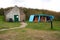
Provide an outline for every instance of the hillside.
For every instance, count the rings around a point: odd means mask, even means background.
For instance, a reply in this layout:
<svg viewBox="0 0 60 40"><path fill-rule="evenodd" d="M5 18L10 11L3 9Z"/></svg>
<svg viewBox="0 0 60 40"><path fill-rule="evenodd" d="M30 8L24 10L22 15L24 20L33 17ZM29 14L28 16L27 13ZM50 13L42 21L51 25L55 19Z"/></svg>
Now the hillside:
<svg viewBox="0 0 60 40"><path fill-rule="evenodd" d="M28 17L32 14L47 14L55 16L55 19L53 20L60 20L59 17L60 19L60 12L57 12L49 10L39 9L35 9L22 7L18 7L23 10L26 15L26 20L30 18ZM4 11L6 11L12 8L13 7L10 7L3 9L4 8L0 8L0 15L4 15Z"/></svg>

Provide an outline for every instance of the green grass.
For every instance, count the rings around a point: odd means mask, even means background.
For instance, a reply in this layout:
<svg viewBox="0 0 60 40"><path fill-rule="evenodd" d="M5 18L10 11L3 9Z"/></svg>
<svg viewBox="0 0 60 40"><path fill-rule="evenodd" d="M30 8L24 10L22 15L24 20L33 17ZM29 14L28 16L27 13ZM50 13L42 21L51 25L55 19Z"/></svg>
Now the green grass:
<svg viewBox="0 0 60 40"><path fill-rule="evenodd" d="M28 24L26 28L21 29L17 29L5 31L0 31L0 40L48 40L46 39L51 40L60 40L60 32L58 31L45 31L47 30L51 30L50 27L50 23L46 22L48 23L43 22L45 23L41 22L42 23L37 23L31 22L33 23L27 22L27 24ZM6 28L19 27L20 26L20 22L5 22L3 19L5 18L2 16L0 16L0 29ZM60 30L60 21L54 21L53 23L54 29L52 30ZM37 30L34 30L35 29Z"/></svg>
<svg viewBox="0 0 60 40"><path fill-rule="evenodd" d="M30 22L27 21L28 26L27 24L26 28L28 28L40 30L51 30L51 28L50 22L42 22L38 23ZM4 20L4 16L0 16L0 29L7 28L19 27L20 26L20 22L5 22ZM52 30L56 30L60 31L60 21L53 21L53 29Z"/></svg>
<svg viewBox="0 0 60 40"><path fill-rule="evenodd" d="M37 23L31 22L27 22L28 24L26 28L28 28L40 30L51 30L51 24L50 22L43 22ZM60 31L60 21L53 21L53 29L52 30L56 30Z"/></svg>
<svg viewBox="0 0 60 40"><path fill-rule="evenodd" d="M4 20L4 16L0 16L0 29L7 28L5 29L9 28L18 27L20 26L20 22L5 22Z"/></svg>

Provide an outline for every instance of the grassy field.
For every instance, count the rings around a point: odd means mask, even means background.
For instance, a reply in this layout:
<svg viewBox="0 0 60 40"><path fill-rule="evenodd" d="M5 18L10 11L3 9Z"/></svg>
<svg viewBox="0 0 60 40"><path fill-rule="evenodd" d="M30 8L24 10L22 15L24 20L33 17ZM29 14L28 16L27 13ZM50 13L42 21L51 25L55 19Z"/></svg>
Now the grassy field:
<svg viewBox="0 0 60 40"><path fill-rule="evenodd" d="M31 22L27 22L28 25L25 27L28 28L40 30L51 30L51 26L50 22L42 22L36 23L32 22L31 24ZM20 22L5 22L4 20L4 16L0 16L0 29L7 28L19 27L20 26ZM57 30L60 31L60 21L53 21L53 30Z"/></svg>
<svg viewBox="0 0 60 40"><path fill-rule="evenodd" d="M50 28L50 23L46 22L48 23L43 22L45 23L41 22L42 23L36 23L32 22L34 23L27 22L28 26L27 24L26 28L18 29L10 30L4 31L0 31L0 40L60 40L60 21L54 21L53 23L53 27L54 27L52 31ZM20 26L20 22L5 22L3 19L5 18L2 16L0 16L0 29L6 28L19 27Z"/></svg>
<svg viewBox="0 0 60 40"><path fill-rule="evenodd" d="M0 29L4 29L5 28L6 29L15 27L19 27L20 26L20 22L5 22L4 17L5 16L0 16Z"/></svg>
<svg viewBox="0 0 60 40"><path fill-rule="evenodd" d="M26 28L28 28L40 30L51 30L51 24L50 22L45 22L37 23L31 22L27 22L28 24ZM60 32L60 21L53 21L53 29L52 30L59 30Z"/></svg>

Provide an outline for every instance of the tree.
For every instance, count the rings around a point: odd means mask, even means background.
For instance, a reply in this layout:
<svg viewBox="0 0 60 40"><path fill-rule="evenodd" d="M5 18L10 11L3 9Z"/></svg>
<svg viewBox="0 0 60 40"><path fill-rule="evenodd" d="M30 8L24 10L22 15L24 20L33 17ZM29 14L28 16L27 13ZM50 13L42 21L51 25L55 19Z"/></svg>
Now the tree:
<svg viewBox="0 0 60 40"><path fill-rule="evenodd" d="M0 15L4 15L4 9L2 7L0 10Z"/></svg>

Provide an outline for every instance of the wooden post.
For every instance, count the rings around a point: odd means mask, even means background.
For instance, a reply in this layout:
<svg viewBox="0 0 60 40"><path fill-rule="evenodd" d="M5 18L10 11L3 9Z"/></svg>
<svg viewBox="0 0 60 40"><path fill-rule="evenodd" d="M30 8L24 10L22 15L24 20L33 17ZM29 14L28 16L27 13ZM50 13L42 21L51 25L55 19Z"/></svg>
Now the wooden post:
<svg viewBox="0 0 60 40"><path fill-rule="evenodd" d="M53 24L51 20L51 29L53 29Z"/></svg>
<svg viewBox="0 0 60 40"><path fill-rule="evenodd" d="M53 23L51 19L51 29L53 29Z"/></svg>

